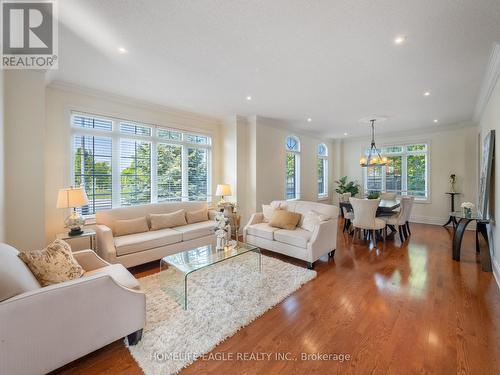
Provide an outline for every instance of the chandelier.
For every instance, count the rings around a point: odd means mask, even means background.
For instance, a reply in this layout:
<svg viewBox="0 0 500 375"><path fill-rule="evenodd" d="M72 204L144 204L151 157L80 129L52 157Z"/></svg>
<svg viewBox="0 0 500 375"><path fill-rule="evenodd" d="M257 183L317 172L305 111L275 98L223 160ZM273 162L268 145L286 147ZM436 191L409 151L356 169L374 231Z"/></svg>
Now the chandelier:
<svg viewBox="0 0 500 375"><path fill-rule="evenodd" d="M374 124L377 119L372 119L368 121L371 123L372 135L371 145L368 153L368 157L361 156L360 161L360 165L361 167L384 166L388 164L388 160L386 157L382 157L379 152L376 146L374 138Z"/></svg>

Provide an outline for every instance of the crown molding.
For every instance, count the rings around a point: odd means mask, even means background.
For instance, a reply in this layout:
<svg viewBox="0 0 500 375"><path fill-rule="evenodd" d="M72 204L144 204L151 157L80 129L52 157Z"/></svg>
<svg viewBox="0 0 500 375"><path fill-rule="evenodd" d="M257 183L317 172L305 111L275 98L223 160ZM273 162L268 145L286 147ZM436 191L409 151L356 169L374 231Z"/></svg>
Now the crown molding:
<svg viewBox="0 0 500 375"><path fill-rule="evenodd" d="M378 138L382 138L382 136L389 136L390 138L420 136L429 134L442 132L449 131L454 131L466 128L473 127L477 127L477 123L471 121L467 122L462 122L444 125L438 125L434 126L415 129L404 130L395 132L377 132L376 137ZM368 139L367 134L362 136L351 137L345 138L335 138L340 141L345 144L346 143L355 142Z"/></svg>
<svg viewBox="0 0 500 375"><path fill-rule="evenodd" d="M223 119L211 116L196 113L163 105L150 102L143 100L108 92L63 81L54 80L47 85L47 88L54 89L70 93L90 96L131 106L147 110L161 112L176 118L211 125L222 125Z"/></svg>
<svg viewBox="0 0 500 375"><path fill-rule="evenodd" d="M488 103L498 80L500 75L500 44L494 43L490 54L489 61L487 67L480 90L478 98L476 105L474 116L474 121L479 122Z"/></svg>

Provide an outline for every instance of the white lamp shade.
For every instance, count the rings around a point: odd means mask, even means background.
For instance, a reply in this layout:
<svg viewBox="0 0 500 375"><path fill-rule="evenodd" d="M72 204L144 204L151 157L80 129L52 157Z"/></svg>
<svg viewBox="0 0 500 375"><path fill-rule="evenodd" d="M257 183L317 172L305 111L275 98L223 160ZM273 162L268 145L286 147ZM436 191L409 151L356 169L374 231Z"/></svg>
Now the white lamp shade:
<svg viewBox="0 0 500 375"><path fill-rule="evenodd" d="M57 202L57 208L74 208L83 206L88 204L88 198L86 193L83 187L71 187L69 188L64 188L59 190Z"/></svg>
<svg viewBox="0 0 500 375"><path fill-rule="evenodd" d="M218 184L216 190L216 196L232 196L231 187L229 184Z"/></svg>

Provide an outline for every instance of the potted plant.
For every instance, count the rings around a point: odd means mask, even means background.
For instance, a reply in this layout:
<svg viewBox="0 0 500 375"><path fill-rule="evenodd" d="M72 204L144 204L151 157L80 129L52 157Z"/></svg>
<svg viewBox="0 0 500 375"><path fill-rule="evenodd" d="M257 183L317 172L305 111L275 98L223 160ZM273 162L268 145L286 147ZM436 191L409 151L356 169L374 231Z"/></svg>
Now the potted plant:
<svg viewBox="0 0 500 375"><path fill-rule="evenodd" d="M338 180L334 182L338 185L335 191L340 195L341 195L345 193L351 193L352 197L356 196L359 192L360 187L359 184L358 185L356 181L347 181L347 176L343 176Z"/></svg>
<svg viewBox="0 0 500 375"><path fill-rule="evenodd" d="M375 191L371 191L371 193L370 191L367 197L369 199L378 199L380 195L380 193Z"/></svg>

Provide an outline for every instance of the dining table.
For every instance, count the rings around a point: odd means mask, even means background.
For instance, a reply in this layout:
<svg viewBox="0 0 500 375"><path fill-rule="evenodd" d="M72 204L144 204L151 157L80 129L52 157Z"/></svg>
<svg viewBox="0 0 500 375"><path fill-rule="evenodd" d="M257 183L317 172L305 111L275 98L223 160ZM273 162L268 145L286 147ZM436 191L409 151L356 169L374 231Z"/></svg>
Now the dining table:
<svg viewBox="0 0 500 375"><path fill-rule="evenodd" d="M394 213L395 210L400 207L400 199L396 199L390 200L381 199L377 211L377 216L388 216ZM352 206L350 202L340 202L339 205L342 217L343 217L344 213L343 207L348 211L352 211Z"/></svg>

